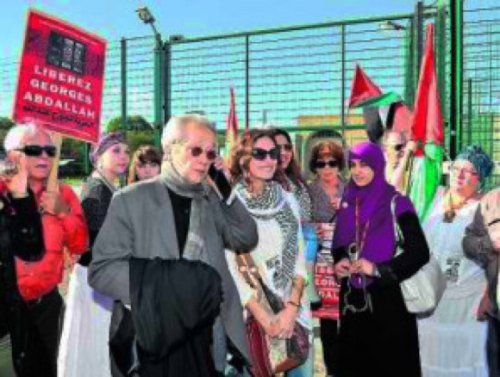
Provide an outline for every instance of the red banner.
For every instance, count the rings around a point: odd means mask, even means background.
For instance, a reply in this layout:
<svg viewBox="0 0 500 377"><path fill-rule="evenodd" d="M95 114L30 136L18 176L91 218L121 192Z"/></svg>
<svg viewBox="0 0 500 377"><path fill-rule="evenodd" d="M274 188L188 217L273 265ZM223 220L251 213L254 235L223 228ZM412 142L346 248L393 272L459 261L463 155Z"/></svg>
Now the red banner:
<svg viewBox="0 0 500 377"><path fill-rule="evenodd" d="M13 119L19 123L32 122L69 137L81 139L91 142L98 142L100 131L103 81L105 62L106 40L63 21L30 9L25 37L23 54L21 59L18 84L14 107Z"/></svg>
<svg viewBox="0 0 500 377"><path fill-rule="evenodd" d="M331 253L331 243L333 236L334 228L334 224L328 223L322 223L318 225L323 228L322 236L320 240L320 249L317 256L315 271L315 283L318 293L321 298L322 303L321 307L313 312L313 316L317 318L334 319L339 319L339 293L340 287L337 283L334 274L333 259Z"/></svg>

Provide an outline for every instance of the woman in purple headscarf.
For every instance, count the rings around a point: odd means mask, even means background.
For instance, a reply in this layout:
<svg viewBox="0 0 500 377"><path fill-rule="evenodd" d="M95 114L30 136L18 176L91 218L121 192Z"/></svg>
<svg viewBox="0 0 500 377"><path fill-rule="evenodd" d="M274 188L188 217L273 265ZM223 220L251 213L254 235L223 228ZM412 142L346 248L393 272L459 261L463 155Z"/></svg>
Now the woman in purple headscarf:
<svg viewBox="0 0 500 377"><path fill-rule="evenodd" d="M409 199L398 193L385 179L385 161L381 148L369 142L363 142L354 146L349 153L349 165L351 176L338 213L337 225L332 245L336 275L342 279L340 295L339 377L383 376L388 377L414 377L421 376L416 316L407 311L400 287L400 283L414 274L429 261L429 250L417 216ZM395 258L396 244L394 224L391 208L394 202L397 225L402 233L404 241L401 246L404 252Z"/></svg>

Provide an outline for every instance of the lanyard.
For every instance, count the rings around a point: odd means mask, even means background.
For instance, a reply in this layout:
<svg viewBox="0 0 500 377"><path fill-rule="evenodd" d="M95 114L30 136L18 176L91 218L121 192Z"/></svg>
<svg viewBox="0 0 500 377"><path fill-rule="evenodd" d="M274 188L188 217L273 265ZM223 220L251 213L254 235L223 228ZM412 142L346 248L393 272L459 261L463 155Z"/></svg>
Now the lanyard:
<svg viewBox="0 0 500 377"><path fill-rule="evenodd" d="M356 230L355 228L356 235L355 233L356 239L357 259L360 255L364 247L365 243L370 222L369 219L364 226L364 229L359 229L361 228L359 222L360 222L359 217L359 206L360 208L359 198L356 198L355 205L355 224ZM361 238L360 240L360 236L361 234Z"/></svg>

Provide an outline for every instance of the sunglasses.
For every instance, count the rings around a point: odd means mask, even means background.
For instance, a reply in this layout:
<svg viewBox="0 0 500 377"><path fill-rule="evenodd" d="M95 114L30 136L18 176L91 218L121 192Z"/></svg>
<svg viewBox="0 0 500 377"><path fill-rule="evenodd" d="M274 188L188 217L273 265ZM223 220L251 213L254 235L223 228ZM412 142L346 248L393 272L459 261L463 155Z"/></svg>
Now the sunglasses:
<svg viewBox="0 0 500 377"><path fill-rule="evenodd" d="M31 145L27 145L22 148L15 150L22 152L27 156L32 157L38 157L42 155L44 151L45 152L47 156L52 158L56 156L56 154L57 150L55 146L49 146Z"/></svg>
<svg viewBox="0 0 500 377"><path fill-rule="evenodd" d="M293 146L291 144L287 143L285 144L277 146L279 147L281 151L282 150L289 152L293 150Z"/></svg>
<svg viewBox="0 0 500 377"><path fill-rule="evenodd" d="M196 146L197 147L190 147L190 152L193 157L197 157L201 156L202 153L205 153L207 160L212 161L216 159L217 157L217 152L214 150L213 149L205 151L200 147Z"/></svg>
<svg viewBox="0 0 500 377"><path fill-rule="evenodd" d="M452 166L451 169L452 172L457 175L461 173L462 172L466 175L475 176L479 176L479 174L477 171L470 169L465 168L461 168L457 166Z"/></svg>
<svg viewBox="0 0 500 377"><path fill-rule="evenodd" d="M393 145L393 149L398 152L400 152L405 146L405 144L395 144L397 145Z"/></svg>
<svg viewBox="0 0 500 377"><path fill-rule="evenodd" d="M256 159L261 161L265 160L268 155L271 160L277 160L279 156L279 152L280 153L278 148L275 148L268 150L263 149L259 148L254 148L252 151L252 157Z"/></svg>
<svg viewBox="0 0 500 377"><path fill-rule="evenodd" d="M329 168L334 168L339 166L339 162L336 160L330 160L328 161L316 161L315 163L315 167L321 169L326 167L327 166L331 167Z"/></svg>

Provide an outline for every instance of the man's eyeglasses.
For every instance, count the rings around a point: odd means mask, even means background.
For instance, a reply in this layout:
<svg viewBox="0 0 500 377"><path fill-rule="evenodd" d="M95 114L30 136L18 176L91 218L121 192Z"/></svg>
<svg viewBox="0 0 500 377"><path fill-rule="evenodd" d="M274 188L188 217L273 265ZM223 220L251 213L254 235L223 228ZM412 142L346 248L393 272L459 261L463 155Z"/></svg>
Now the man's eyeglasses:
<svg viewBox="0 0 500 377"><path fill-rule="evenodd" d="M254 148L252 151L252 157L256 159L261 161L265 160L268 155L271 160L277 160L280 152L278 148L274 148L269 150L267 150L260 148Z"/></svg>
<svg viewBox="0 0 500 377"><path fill-rule="evenodd" d="M476 176L480 175L479 174L477 171L470 169L465 168L461 168L457 166L452 166L451 170L452 170L453 173L457 175L461 172L462 172L467 175Z"/></svg>
<svg viewBox="0 0 500 377"><path fill-rule="evenodd" d="M217 157L217 152L214 150L213 149L205 151L201 147L197 146L193 147L189 147L191 155L194 157L198 157L201 156L202 153L205 153L207 160L212 161L216 159Z"/></svg>
<svg viewBox="0 0 500 377"><path fill-rule="evenodd" d="M293 150L293 146L291 144L287 143L285 144L279 145L280 150L283 150L289 152Z"/></svg>
<svg viewBox="0 0 500 377"><path fill-rule="evenodd" d="M331 168L334 168L339 166L339 162L336 160L331 160L327 161L316 161L315 163L315 167L321 169L325 168L327 166Z"/></svg>
<svg viewBox="0 0 500 377"><path fill-rule="evenodd" d="M56 156L56 154L57 150L55 146L47 145L49 146L31 145L27 145L22 148L20 148L15 150L22 152L27 156L32 157L38 157L42 155L44 151L48 157L52 158Z"/></svg>

